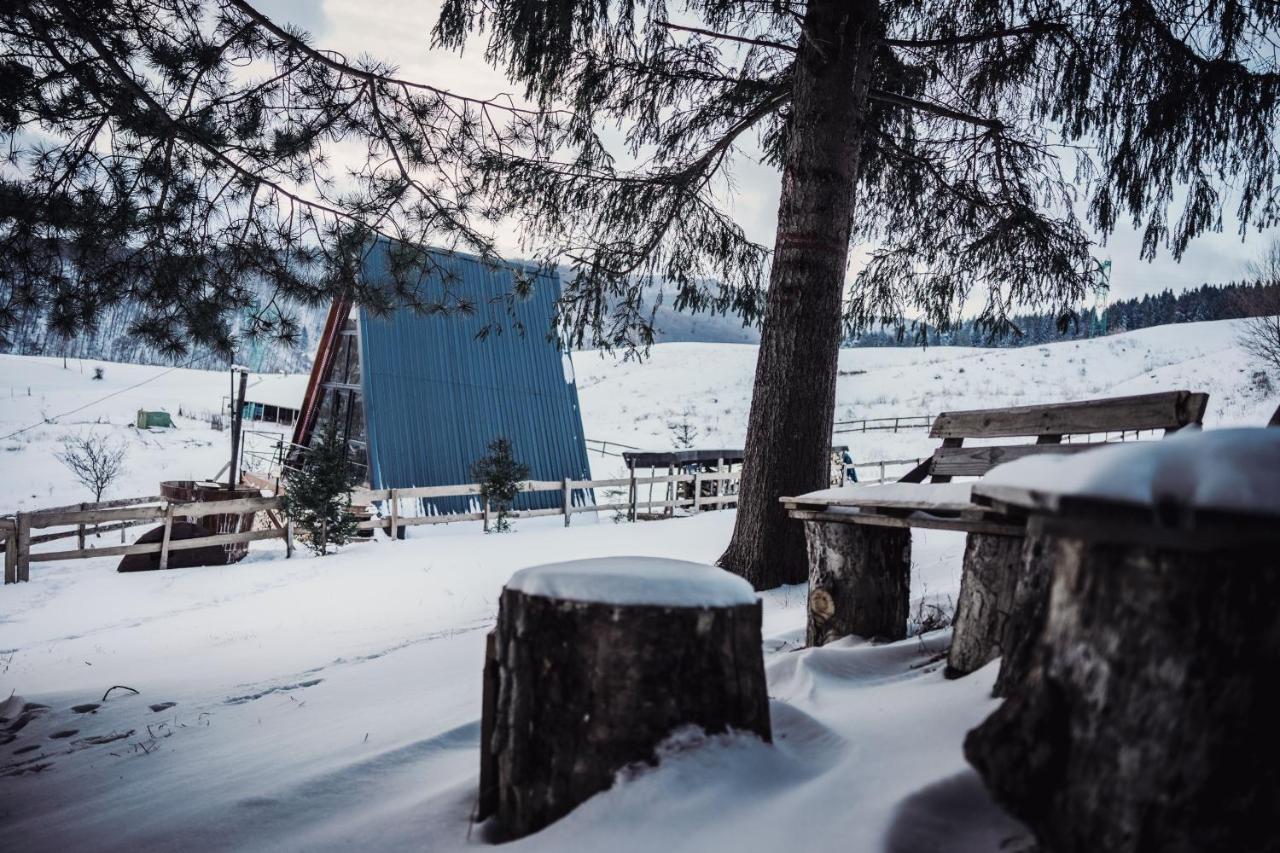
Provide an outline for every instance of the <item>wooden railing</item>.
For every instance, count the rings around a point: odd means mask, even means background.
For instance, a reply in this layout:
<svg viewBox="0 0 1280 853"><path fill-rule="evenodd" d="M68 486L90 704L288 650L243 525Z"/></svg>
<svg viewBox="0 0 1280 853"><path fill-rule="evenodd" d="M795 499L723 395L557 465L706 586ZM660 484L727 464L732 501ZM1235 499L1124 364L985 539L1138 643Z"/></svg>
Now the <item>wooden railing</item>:
<svg viewBox="0 0 1280 853"><path fill-rule="evenodd" d="M285 539L287 554L293 553L293 525L275 517L284 504L282 495L231 500L180 503L154 496L54 507L0 518L0 538L4 545L4 583L29 580L30 563L140 554L160 554L160 568L167 567L170 551L275 539ZM697 512L734 506L738 502L737 485L743 472L738 470L623 477L618 479L527 481L520 483L521 492L560 492L558 506L509 512L512 518L563 516L566 527L577 513L607 511L622 513L629 521L657 511L669 516L678 508ZM398 489L362 489L351 492L353 505L381 505L382 514L357 523L360 530L398 531L401 527L479 521L488 529L495 513L481 497L478 483ZM196 518L208 515L241 515L267 512L272 528L170 541L173 519ZM473 496L478 511L427 515L401 514L401 500ZM124 531L131 526L164 523L165 532L160 543L123 544ZM862 483L887 481L887 468L919 464L918 458L855 463L854 468L878 470L878 479L862 478ZM122 544L86 548L86 535L121 530ZM51 551L32 551L32 546L72 537L77 539L77 548Z"/></svg>
<svg viewBox="0 0 1280 853"><path fill-rule="evenodd" d="M283 497L243 497L237 500L178 503L159 497L132 498L93 504L83 504L19 513L10 518L0 518L0 536L4 541L4 583L29 580L30 563L140 554L159 554L159 568L167 568L170 552L201 547L242 544L269 539L285 539L287 553L292 554L292 526L286 521L269 529L220 534L172 541L170 535L174 519L197 518L209 515L242 515L276 511L282 508ZM157 522L165 525L161 542L85 548L86 532L98 533ZM71 537L77 537L77 549L33 552L31 546ZM70 528L38 535L31 531L59 527Z"/></svg>
<svg viewBox="0 0 1280 853"><path fill-rule="evenodd" d="M899 416L876 418L866 418L840 421L836 421L833 426L833 434L840 434L856 432L864 432L880 430L890 430L896 433L901 430L929 428L935 419L933 415L924 415Z"/></svg>

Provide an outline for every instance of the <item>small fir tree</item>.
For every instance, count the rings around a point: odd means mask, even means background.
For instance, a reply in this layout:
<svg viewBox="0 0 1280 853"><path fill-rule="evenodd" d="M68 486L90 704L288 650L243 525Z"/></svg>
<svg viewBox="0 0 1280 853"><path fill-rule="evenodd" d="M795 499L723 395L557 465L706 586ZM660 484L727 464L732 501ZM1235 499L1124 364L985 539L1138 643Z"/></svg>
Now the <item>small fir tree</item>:
<svg viewBox="0 0 1280 853"><path fill-rule="evenodd" d="M530 468L514 458L511 442L505 438L497 438L488 445L488 453L473 465L471 470L472 476L479 485L481 497L497 515L489 532L502 532L510 529L509 515L514 501L520 490L520 482L529 478Z"/></svg>
<svg viewBox="0 0 1280 853"><path fill-rule="evenodd" d="M327 554L329 545L342 545L354 538L357 531L357 520L351 512L350 494L356 483L356 477L349 459L345 441L340 440L331 424L326 430L321 443L308 452L300 469L288 475L285 499L285 512L303 534L311 550L322 556Z"/></svg>

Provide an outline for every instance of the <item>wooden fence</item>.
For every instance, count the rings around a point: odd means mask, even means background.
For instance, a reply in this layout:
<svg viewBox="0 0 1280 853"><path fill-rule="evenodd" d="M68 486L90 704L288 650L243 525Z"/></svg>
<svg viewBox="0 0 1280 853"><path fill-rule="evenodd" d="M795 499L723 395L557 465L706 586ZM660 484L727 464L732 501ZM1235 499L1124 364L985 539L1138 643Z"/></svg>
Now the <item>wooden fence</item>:
<svg viewBox="0 0 1280 853"><path fill-rule="evenodd" d="M883 430L890 430L896 433L901 430L928 428L933 424L934 415L924 415L899 416L876 418L866 418L842 421L836 421L833 426L833 434L837 434Z"/></svg>
<svg viewBox="0 0 1280 853"><path fill-rule="evenodd" d="M283 538L289 556L293 549L292 523L276 518L284 499L278 496L180 503L155 496L56 507L0 517L0 538L4 545L4 583L29 580L30 563L140 554L160 554L160 568L167 568L170 551ZM740 470L670 474L595 480L522 481L520 488L527 492L557 491L561 496L558 506L510 512L512 518L562 516L567 527L575 514L612 510L633 521L642 516L673 515L677 508L697 512L735 505L738 501L737 486L742 474ZM394 536L402 527L472 521L482 521L487 531L494 515L490 507L479 497L479 484L353 491L353 505L382 505L382 514L357 523L360 530L383 530ZM171 541L169 534L174 520L212 515L267 514L270 528ZM475 496L479 512L426 515L401 515L401 500ZM161 542L124 544L124 531L132 526L161 523L166 527ZM864 483L886 481L888 467L916 465L920 459L857 462L856 469L878 469L878 479L862 479ZM86 535L120 530L123 544L86 548ZM76 548L50 551L33 551L31 546L76 537ZM33 531L64 528L43 533Z"/></svg>

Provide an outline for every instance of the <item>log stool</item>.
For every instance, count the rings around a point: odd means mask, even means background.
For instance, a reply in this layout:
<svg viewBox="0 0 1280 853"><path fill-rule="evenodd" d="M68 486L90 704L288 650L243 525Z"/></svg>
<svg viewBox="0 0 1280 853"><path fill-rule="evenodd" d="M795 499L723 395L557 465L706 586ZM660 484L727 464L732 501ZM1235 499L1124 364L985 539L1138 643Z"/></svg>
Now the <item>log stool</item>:
<svg viewBox="0 0 1280 853"><path fill-rule="evenodd" d="M772 739L762 653L761 606L749 582L717 568L696 563L640 557L619 557L552 564L520 570L502 592L497 625L489 637L481 734L480 820L495 814L501 837L518 838L547 826L593 795L610 787L618 771L632 763L654 761L655 747L680 726L695 725L712 734L735 729Z"/></svg>
<svg viewBox="0 0 1280 853"><path fill-rule="evenodd" d="M1080 490L1063 494L1030 486L983 486L984 492L1033 511L1027 536L1044 538L1042 557L1050 557L1048 597L1027 672L1011 680L1006 702L966 738L965 753L998 801L1033 830L1046 853L1105 850L1126 853L1142 851L1280 850L1273 817L1280 812L1280 731L1275 724L1271 684L1280 667L1280 507L1273 482L1280 465L1280 438L1256 440L1261 430L1227 430L1165 441L1154 457L1118 450L1107 461L1117 472L1110 480L1101 461L1096 480L1082 475ZM1148 483L1117 483L1127 470L1150 479L1150 502L1139 500Z"/></svg>

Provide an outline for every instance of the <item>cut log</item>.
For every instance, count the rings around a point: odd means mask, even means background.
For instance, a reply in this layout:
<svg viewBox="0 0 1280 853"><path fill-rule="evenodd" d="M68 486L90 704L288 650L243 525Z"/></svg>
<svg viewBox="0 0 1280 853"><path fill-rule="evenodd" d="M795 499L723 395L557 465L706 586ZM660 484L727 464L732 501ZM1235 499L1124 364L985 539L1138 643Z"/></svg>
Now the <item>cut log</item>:
<svg viewBox="0 0 1280 853"><path fill-rule="evenodd" d="M947 674L951 677L963 676L975 671L1004 653L1009 615L1013 607L1022 564L1024 537L993 535L973 533L967 536L960 591L953 628L953 637L948 655Z"/></svg>
<svg viewBox="0 0 1280 853"><path fill-rule="evenodd" d="M1045 851L1136 851L1277 850L1274 817L1280 811L1280 738L1270 697L1280 658L1275 602L1280 601L1280 561L1274 544L1195 553L1129 545L1105 545L1061 538L1056 545L1046 624L1033 652L1032 672L1003 705L965 739L965 752L999 802L1034 830Z"/></svg>
<svg viewBox="0 0 1280 853"><path fill-rule="evenodd" d="M846 636L894 640L905 638L909 606L911 545L911 530L822 521L805 521L809 566L809 603L807 639L808 646L820 646Z"/></svg>
<svg viewBox="0 0 1280 853"><path fill-rule="evenodd" d="M771 739L762 649L760 604L748 582L723 570L698 564L645 558L613 558L562 563L522 570L504 588L486 672L482 720L480 818L496 815L498 836L519 838L547 826L593 795L610 787L620 769L655 760L655 748L675 730L691 724L713 734L733 729Z"/></svg>
<svg viewBox="0 0 1280 853"><path fill-rule="evenodd" d="M1029 531L1024 545L1013 602L1005 628L1005 647L993 693L1000 698L1009 696L1030 677L1034 649L1042 633L1047 616L1051 573L1061 539L1038 531Z"/></svg>

